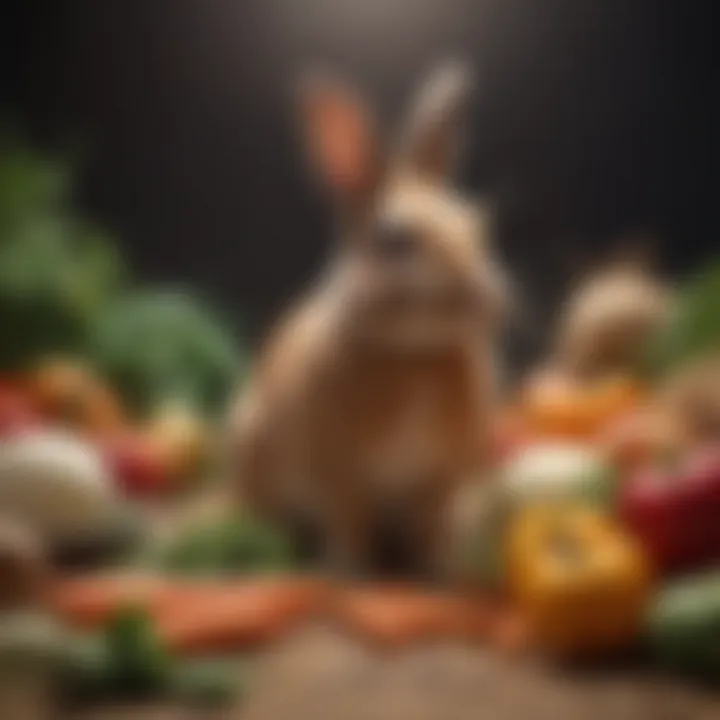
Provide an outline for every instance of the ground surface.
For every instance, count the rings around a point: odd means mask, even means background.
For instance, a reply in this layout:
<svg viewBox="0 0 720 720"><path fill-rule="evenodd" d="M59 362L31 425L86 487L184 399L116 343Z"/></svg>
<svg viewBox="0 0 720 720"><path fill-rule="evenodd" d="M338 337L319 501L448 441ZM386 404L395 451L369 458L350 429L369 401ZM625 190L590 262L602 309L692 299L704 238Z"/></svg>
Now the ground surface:
<svg viewBox="0 0 720 720"><path fill-rule="evenodd" d="M574 677L528 661L497 658L480 649L451 646L436 646L382 656L322 628L306 631L260 659L250 694L237 707L215 713L203 713L180 708L150 708L98 709L78 715L71 720L326 720L596 720L718 720L720 716L720 695L626 671L597 671Z"/></svg>

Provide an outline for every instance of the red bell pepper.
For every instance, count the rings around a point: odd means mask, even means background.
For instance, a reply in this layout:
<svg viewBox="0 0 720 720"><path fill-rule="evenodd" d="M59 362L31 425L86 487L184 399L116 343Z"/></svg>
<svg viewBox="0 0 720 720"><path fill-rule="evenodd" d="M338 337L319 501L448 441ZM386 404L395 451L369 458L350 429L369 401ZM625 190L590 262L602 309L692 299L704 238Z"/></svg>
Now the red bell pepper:
<svg viewBox="0 0 720 720"><path fill-rule="evenodd" d="M620 513L628 528L636 534L661 572L673 573L711 564L720 560L720 446L699 451L680 462L665 466L646 467L628 481L621 496Z"/></svg>

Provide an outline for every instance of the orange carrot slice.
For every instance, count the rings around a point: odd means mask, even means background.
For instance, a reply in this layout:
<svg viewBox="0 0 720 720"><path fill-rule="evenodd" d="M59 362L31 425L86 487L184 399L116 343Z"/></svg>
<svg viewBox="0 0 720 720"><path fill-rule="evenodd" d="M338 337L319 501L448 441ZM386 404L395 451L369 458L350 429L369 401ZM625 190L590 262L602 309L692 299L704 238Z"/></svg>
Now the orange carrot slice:
<svg viewBox="0 0 720 720"><path fill-rule="evenodd" d="M457 639L471 641L483 640L488 637L492 614L492 607L486 599L428 592L404 587L378 587L349 591L340 596L335 608L336 618L353 632L379 646L395 647L412 643L440 639Z"/></svg>
<svg viewBox="0 0 720 720"><path fill-rule="evenodd" d="M327 589L323 584L312 581L290 579L275 581L259 581L232 585L206 594L184 597L181 591L175 605L163 607L157 619L159 634L170 651L182 655L198 655L219 653L259 646L279 638L297 628L299 624L326 610Z"/></svg>
<svg viewBox="0 0 720 720"><path fill-rule="evenodd" d="M171 589L168 582L156 576L138 574L115 573L104 575L96 575L62 580L50 587L48 601L49 608L62 620L72 626L85 629L93 629L102 626L120 607L131 604L140 606L151 612L167 595Z"/></svg>

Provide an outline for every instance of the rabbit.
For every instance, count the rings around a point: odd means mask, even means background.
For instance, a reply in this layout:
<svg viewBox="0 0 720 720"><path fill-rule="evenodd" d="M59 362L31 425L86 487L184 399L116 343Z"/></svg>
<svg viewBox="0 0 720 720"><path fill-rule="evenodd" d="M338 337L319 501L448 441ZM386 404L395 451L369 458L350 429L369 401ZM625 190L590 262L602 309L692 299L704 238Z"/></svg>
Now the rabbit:
<svg viewBox="0 0 720 720"><path fill-rule="evenodd" d="M299 95L303 133L310 160L339 209L340 241L328 267L314 287L280 320L261 352L247 384L231 407L230 429L241 499L255 513L283 522L301 518L320 533L323 557L333 571L354 574L373 572L377 528L388 521L407 549L406 567L433 575L441 572L448 510L453 494L465 479L481 473L488 459L489 428L496 403L497 339L509 296L509 284L490 242L489 210L462 197L447 186L461 118L472 82L466 68L451 62L436 68L423 85L392 151L383 153L373 115L358 93L336 77L315 74L302 83Z"/></svg>
<svg viewBox="0 0 720 720"><path fill-rule="evenodd" d="M578 286L568 300L561 315L555 351L554 365L577 377L592 377L615 372L632 371L640 359L646 343L651 336L669 320L673 302L673 293L669 286L653 274L645 258L629 252L617 256L601 267Z"/></svg>

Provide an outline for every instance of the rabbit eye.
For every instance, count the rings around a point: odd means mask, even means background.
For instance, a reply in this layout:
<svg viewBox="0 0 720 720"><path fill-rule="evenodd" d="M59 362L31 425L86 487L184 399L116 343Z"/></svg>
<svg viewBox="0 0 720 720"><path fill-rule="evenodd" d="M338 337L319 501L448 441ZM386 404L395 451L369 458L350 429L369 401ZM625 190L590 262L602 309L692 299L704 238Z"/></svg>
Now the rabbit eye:
<svg viewBox="0 0 720 720"><path fill-rule="evenodd" d="M376 229L374 241L375 250L380 256L392 259L403 259L413 255L419 244L417 235L412 229L399 225L386 224L380 226Z"/></svg>

